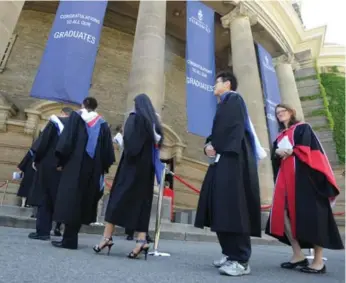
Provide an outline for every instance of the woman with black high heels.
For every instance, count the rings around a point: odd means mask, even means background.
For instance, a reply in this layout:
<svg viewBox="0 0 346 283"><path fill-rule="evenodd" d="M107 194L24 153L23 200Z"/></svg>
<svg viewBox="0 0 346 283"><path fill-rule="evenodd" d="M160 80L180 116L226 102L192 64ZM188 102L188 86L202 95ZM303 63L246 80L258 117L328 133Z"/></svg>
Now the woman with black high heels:
<svg viewBox="0 0 346 283"><path fill-rule="evenodd" d="M142 252L147 257L149 246L146 237L148 230L153 196L155 171L153 154L155 149L160 148L163 140L163 133L162 128L150 99L146 94L139 94L134 100L134 109L130 114L125 124L123 142L124 140L124 149L111 190L105 216L106 223L103 238L100 243L93 248L96 254L107 247L109 253L113 245L112 235L114 231L114 225L120 226L130 230L137 231L138 235L135 248L130 253L128 257L132 259L137 258Z"/></svg>

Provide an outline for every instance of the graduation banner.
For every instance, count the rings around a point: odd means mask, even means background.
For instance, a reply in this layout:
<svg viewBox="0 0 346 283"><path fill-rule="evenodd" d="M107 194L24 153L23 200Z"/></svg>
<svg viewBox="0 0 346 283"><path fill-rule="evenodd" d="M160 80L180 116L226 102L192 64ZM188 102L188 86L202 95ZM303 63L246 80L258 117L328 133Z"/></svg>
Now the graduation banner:
<svg viewBox="0 0 346 283"><path fill-rule="evenodd" d="M265 108L268 128L271 142L272 142L276 139L278 132L278 124L276 118L275 108L277 104L281 103L281 99L278 81L275 69L273 64L271 55L259 44L256 44L256 47L261 77L265 101Z"/></svg>
<svg viewBox="0 0 346 283"><path fill-rule="evenodd" d="M197 135L205 137L210 136L217 103L216 98L213 93L215 80L215 53L214 30L214 11L198 1L187 1L187 29L186 36L187 40L186 49L186 93L187 115L187 124L188 132Z"/></svg>
<svg viewBox="0 0 346 283"><path fill-rule="evenodd" d="M70 103L81 104L84 98L88 96L92 78L105 13L108 1L69 1L61 0L56 15L46 46L42 59L31 90L31 96L38 98L61 102Z"/></svg>

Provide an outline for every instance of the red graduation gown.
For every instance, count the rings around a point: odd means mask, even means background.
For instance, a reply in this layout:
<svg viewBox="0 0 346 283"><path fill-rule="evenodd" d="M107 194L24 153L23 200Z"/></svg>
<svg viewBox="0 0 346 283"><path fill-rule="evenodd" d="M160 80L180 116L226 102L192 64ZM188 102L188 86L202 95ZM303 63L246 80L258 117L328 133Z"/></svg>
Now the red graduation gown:
<svg viewBox="0 0 346 283"><path fill-rule="evenodd" d="M315 245L331 249L343 249L343 244L331 210L330 201L334 199L339 193L331 167L321 144L310 126L305 123L297 123L286 130L280 133L273 147L273 165L276 181L272 207L270 217L267 224L266 233L278 239L282 242L289 244L288 239L284 232L284 213L286 207L291 223L292 236L299 241L302 248L311 248ZM293 154L284 160L275 155L275 151L278 147L278 143L286 136L293 146Z"/></svg>

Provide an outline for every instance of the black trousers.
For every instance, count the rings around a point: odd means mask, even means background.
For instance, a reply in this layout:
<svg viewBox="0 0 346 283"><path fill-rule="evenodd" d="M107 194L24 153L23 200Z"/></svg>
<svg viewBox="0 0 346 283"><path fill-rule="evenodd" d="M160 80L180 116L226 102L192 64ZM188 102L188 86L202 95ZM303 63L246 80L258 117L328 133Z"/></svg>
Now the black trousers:
<svg viewBox="0 0 346 283"><path fill-rule="evenodd" d="M242 263L246 263L249 261L251 254L251 240L249 235L243 234L239 234L223 232L216 232L217 236L222 249L222 253L227 256L229 261L236 261Z"/></svg>
<svg viewBox="0 0 346 283"><path fill-rule="evenodd" d="M63 235L62 244L66 247L71 248L75 248L75 250L78 246L78 234L81 227L81 225L75 225L65 224L65 227Z"/></svg>
<svg viewBox="0 0 346 283"><path fill-rule="evenodd" d="M50 235L50 232L52 228L52 222L53 208L49 201L45 198L42 203L42 205L37 208L36 221L36 232L41 236L46 236Z"/></svg>

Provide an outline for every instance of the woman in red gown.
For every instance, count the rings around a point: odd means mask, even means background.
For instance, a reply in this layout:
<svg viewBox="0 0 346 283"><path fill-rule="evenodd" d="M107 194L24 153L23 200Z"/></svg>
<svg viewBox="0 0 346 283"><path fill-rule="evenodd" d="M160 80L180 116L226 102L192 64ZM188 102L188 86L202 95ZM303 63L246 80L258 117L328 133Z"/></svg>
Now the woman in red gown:
<svg viewBox="0 0 346 283"><path fill-rule="evenodd" d="M344 249L343 244L332 211L332 206L339 191L329 162L321 144L309 124L296 121L295 110L284 104L279 104L276 108L276 115L280 128L280 132L273 146L272 158L275 180L275 187L272 208L265 232L282 242L292 246L293 255L290 261L281 264L281 268L292 269L299 267L302 272L319 274L327 272L322 256L323 248L332 249ZM313 248L315 257L310 264L301 250L305 248Z"/></svg>

